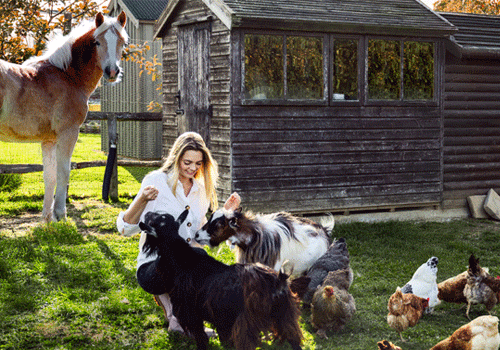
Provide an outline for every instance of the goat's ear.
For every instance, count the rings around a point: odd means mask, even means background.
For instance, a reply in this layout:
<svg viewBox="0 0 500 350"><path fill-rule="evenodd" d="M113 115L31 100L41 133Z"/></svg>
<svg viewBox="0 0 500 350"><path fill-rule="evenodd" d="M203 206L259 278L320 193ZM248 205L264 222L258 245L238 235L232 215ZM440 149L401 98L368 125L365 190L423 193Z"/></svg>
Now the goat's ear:
<svg viewBox="0 0 500 350"><path fill-rule="evenodd" d="M151 236L157 237L157 235L154 229L154 228L147 224L143 222L139 222L139 228L143 231L144 231L148 234L153 235Z"/></svg>
<svg viewBox="0 0 500 350"><path fill-rule="evenodd" d="M228 223L231 228L237 230L235 229L239 229L238 221L237 218L234 217L230 219Z"/></svg>

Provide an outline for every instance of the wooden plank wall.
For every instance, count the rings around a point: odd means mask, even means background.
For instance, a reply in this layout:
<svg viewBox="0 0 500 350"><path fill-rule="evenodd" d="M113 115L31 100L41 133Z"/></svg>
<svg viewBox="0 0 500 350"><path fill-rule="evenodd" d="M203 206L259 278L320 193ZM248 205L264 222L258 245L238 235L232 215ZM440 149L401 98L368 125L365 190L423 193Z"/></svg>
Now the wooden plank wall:
<svg viewBox="0 0 500 350"><path fill-rule="evenodd" d="M441 201L441 120L439 107L287 107L272 107L242 106L233 108L232 128L233 172L234 189L240 193L244 204L254 210L264 212L284 210L295 212L312 212L409 207L436 205Z"/></svg>
<svg viewBox="0 0 500 350"><path fill-rule="evenodd" d="M444 97L444 199L443 204L445 208L461 207L466 206L466 197L472 195L484 195L491 188L500 192L500 65L498 60L458 60L450 56L447 60L445 72Z"/></svg>
<svg viewBox="0 0 500 350"><path fill-rule="evenodd" d="M231 193L230 136L230 72L230 56L231 52L230 41L230 32L220 20L199 0L187 0L181 2L175 12L172 22L179 21L195 21L199 19L204 19L208 16L213 16L211 32L210 57L210 92L210 102L213 108L213 117L211 125L211 151L219 165L220 179L218 186L218 199L223 203ZM164 151L165 156L178 135L176 111L178 107L178 103L175 97L178 91L178 55L177 26L170 26L163 38L163 83L164 103L163 107L164 123L163 139Z"/></svg>

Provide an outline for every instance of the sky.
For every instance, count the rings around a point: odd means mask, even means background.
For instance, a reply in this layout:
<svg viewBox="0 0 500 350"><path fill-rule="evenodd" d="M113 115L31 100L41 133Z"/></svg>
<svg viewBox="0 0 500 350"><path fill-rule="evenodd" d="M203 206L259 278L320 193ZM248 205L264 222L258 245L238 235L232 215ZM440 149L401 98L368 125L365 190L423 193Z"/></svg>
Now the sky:
<svg viewBox="0 0 500 350"><path fill-rule="evenodd" d="M431 9L433 9L433 6L434 2L438 1L436 0L420 0Z"/></svg>

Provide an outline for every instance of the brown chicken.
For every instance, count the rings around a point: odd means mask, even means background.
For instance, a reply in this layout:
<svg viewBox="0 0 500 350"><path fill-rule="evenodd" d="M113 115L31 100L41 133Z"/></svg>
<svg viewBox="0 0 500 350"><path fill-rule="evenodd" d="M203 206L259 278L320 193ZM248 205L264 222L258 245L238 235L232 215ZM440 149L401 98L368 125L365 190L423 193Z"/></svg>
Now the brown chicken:
<svg viewBox="0 0 500 350"><path fill-rule="evenodd" d="M495 316L485 315L487 316L480 316L467 324L459 328L449 337L443 340L429 350L498 350L500 343L500 336L498 332L498 323L499 319Z"/></svg>
<svg viewBox="0 0 500 350"><path fill-rule="evenodd" d="M344 326L352 317L356 310L355 301L353 297L348 291L350 283L349 279L350 273L349 268L340 270L330 271L320 287L313 294L311 306L311 322L314 327L318 329L317 334L323 338L328 339L326 332L331 331L336 332L341 330Z"/></svg>
<svg viewBox="0 0 500 350"><path fill-rule="evenodd" d="M428 307L429 303L428 299L421 298L411 293L403 294L400 287L397 287L396 291L389 299L387 308L389 312L387 318L388 325L399 333L402 341L405 342L405 341L401 333L408 328L416 325L422 316L426 307Z"/></svg>
<svg viewBox="0 0 500 350"><path fill-rule="evenodd" d="M467 282L467 278L468 272L464 270L464 272L456 276L450 278L438 284L438 299L445 302L462 304L460 303L468 303L463 291Z"/></svg>
<svg viewBox="0 0 500 350"><path fill-rule="evenodd" d="M484 304L489 314L491 310L497 303L500 291L500 280L493 277L483 268L479 264L479 257L477 260L472 253L469 259L469 265L466 284L463 292L468 304L466 314L470 320L469 313L471 305Z"/></svg>
<svg viewBox="0 0 500 350"><path fill-rule="evenodd" d="M377 343L379 350L402 350L401 348L395 345L391 342L386 340L382 340Z"/></svg>

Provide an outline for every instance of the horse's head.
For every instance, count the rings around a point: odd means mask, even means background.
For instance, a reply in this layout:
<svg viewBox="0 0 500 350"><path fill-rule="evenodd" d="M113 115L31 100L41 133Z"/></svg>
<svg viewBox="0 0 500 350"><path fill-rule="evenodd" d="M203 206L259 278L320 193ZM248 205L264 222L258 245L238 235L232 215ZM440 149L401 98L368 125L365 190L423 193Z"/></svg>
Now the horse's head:
<svg viewBox="0 0 500 350"><path fill-rule="evenodd" d="M126 21L126 16L123 10L117 18L108 18L103 16L102 13L98 13L95 19L96 28L93 35L95 42L98 57L98 61L103 72L105 79L110 83L118 83L121 79L122 71L120 64L123 49L128 40L128 36L124 29Z"/></svg>

